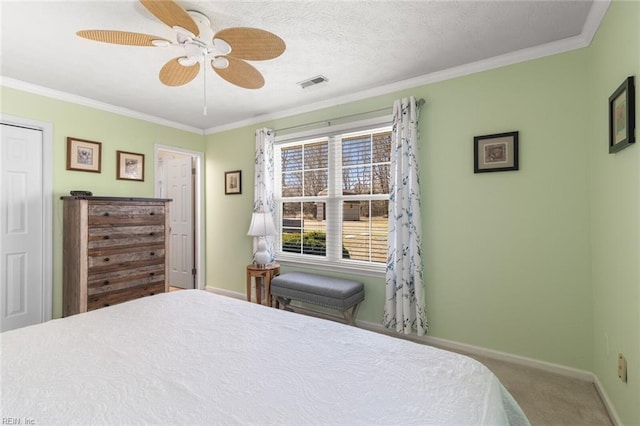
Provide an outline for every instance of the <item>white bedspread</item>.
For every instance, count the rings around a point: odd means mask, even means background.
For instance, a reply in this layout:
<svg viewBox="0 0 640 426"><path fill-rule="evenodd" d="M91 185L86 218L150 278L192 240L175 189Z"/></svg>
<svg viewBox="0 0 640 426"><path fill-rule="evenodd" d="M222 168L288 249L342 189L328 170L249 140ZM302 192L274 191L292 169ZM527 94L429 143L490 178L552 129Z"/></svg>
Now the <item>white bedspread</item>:
<svg viewBox="0 0 640 426"><path fill-rule="evenodd" d="M1 418L21 419L22 425L32 420L38 425L58 423L71 424L370 424L485 424L492 425L529 423L519 407L493 374L481 364L467 357L337 323L278 310L200 291L194 290L162 294L1 334Z"/></svg>

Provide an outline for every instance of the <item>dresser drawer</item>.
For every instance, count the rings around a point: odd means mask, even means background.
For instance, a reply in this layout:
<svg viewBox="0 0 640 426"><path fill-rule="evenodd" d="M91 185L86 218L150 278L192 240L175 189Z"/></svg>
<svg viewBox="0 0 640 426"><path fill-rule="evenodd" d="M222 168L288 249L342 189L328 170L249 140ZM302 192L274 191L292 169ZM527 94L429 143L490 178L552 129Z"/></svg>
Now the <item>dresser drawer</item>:
<svg viewBox="0 0 640 426"><path fill-rule="evenodd" d="M89 250L99 248L118 247L130 245L137 245L135 246L154 244L163 244L165 237L165 230L164 225L132 226L119 226L90 227L88 230L88 246Z"/></svg>
<svg viewBox="0 0 640 426"><path fill-rule="evenodd" d="M142 225L164 224L165 218L165 206L161 203L154 204L150 203L145 204L127 203L116 204L110 203L95 202L88 205L88 227L99 226L129 225L127 226Z"/></svg>
<svg viewBox="0 0 640 426"><path fill-rule="evenodd" d="M93 296L138 286L159 283L163 283L165 279L165 265L162 263L131 269L117 269L119 270L88 275L88 295Z"/></svg>
<svg viewBox="0 0 640 426"><path fill-rule="evenodd" d="M164 283L156 284L143 286L135 288L130 288L125 290L107 293L102 295L93 296L89 296L87 302L87 309L88 311L124 302L138 298L158 294L164 292Z"/></svg>
<svg viewBox="0 0 640 426"><path fill-rule="evenodd" d="M119 247L96 249L89 250L88 262L89 274L90 276L96 273L105 272L120 269L127 269L131 268L157 264L164 264L165 260L164 258L165 250L164 245L145 245L143 246L135 246Z"/></svg>

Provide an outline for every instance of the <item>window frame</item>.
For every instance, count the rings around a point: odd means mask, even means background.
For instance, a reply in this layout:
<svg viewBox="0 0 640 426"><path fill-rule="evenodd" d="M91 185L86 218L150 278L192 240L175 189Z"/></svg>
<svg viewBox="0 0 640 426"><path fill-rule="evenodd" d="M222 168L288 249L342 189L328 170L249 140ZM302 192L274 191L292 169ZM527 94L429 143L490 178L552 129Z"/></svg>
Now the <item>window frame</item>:
<svg viewBox="0 0 640 426"><path fill-rule="evenodd" d="M275 150L274 173L276 180L274 187L275 215L274 219L279 232L275 237L275 256L278 262L283 265L342 272L375 277L384 277L386 269L386 262L378 263L350 259L346 260L341 258L342 248L342 223L338 221L326 221L326 230L327 236L332 235L332 244L327 244L325 257L281 251L281 207L283 202L324 202L327 217L342 217L343 201L358 199L365 200L389 200L389 194L371 194L343 195L341 184L341 167L333 167L336 163L336 155L341 155L336 148L341 147L341 143L335 143L335 139L359 132L369 131L374 132L391 130L392 116L383 116L360 121L295 133L276 136L274 143ZM315 142L328 139L329 159L329 172L327 177L329 191L327 196L299 197L282 197L280 153L281 149L304 142Z"/></svg>

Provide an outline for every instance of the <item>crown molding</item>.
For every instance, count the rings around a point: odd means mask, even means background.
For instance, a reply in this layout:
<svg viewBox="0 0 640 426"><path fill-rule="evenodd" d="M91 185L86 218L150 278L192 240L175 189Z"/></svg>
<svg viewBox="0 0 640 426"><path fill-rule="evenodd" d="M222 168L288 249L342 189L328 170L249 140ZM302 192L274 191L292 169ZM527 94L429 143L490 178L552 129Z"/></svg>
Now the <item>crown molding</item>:
<svg viewBox="0 0 640 426"><path fill-rule="evenodd" d="M146 114L132 110L83 97L33 84L11 78L0 76L0 85L30 93L47 97L96 109L153 123L158 124L201 135L204 134L203 129L197 128Z"/></svg>
<svg viewBox="0 0 640 426"><path fill-rule="evenodd" d="M354 93L311 104L274 113L266 114L239 121L205 129L204 133L207 135L287 117L315 111L322 109L409 89L502 67L583 48L589 46L612 0L595 0L593 3L582 30L579 35L509 53L448 69Z"/></svg>

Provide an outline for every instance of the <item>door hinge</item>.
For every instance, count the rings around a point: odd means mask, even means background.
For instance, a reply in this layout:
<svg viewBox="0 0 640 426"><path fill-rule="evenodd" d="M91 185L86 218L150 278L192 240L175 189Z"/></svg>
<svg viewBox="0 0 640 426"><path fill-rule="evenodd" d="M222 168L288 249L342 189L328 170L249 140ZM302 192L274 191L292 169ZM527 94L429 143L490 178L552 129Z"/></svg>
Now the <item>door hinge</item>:
<svg viewBox="0 0 640 426"><path fill-rule="evenodd" d="M192 275L194 275L195 277L197 270L196 272L196 268L193 268L192 271Z"/></svg>

